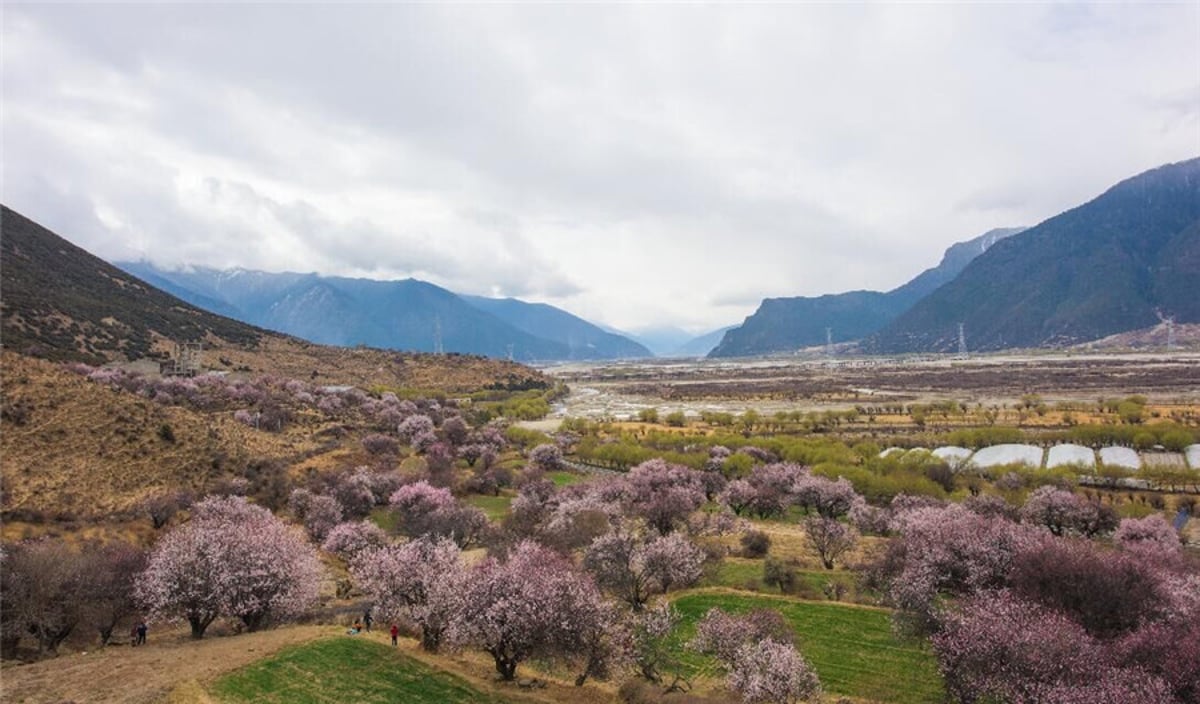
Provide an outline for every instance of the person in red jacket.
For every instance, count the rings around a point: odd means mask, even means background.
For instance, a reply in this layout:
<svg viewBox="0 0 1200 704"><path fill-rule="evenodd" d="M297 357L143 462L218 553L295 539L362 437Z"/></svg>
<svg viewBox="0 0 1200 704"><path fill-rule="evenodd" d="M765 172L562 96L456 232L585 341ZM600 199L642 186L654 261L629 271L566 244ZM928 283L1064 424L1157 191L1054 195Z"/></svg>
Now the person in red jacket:
<svg viewBox="0 0 1200 704"><path fill-rule="evenodd" d="M391 624L390 630L391 642L393 646L398 646L398 641L399 629L396 624Z"/></svg>

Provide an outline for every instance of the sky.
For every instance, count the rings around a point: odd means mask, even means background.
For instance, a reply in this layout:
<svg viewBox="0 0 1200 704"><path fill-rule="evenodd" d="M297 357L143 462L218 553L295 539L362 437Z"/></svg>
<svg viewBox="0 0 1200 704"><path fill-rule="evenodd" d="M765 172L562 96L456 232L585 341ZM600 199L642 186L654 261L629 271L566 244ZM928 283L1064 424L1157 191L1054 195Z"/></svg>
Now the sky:
<svg viewBox="0 0 1200 704"><path fill-rule="evenodd" d="M2 202L107 260L146 259L162 266L236 267L387 279L416 277L462 292L548 302L599 323L634 331L671 325L697 334L740 321L765 298L896 287L937 262L946 247L996 227L1037 224L1144 170L1200 155L1200 4L387 4L5 4L0 8Z"/></svg>

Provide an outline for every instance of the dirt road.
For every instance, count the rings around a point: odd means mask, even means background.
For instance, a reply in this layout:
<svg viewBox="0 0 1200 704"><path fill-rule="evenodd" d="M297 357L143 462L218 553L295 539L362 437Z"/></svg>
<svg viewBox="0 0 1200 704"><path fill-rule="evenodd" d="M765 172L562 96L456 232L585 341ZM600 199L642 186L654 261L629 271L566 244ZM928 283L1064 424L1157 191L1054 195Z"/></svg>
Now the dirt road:
<svg viewBox="0 0 1200 704"><path fill-rule="evenodd" d="M297 626L229 637L213 637L197 642L188 637L186 630L152 633L148 645L140 647L116 646L64 656L27 665L5 666L0 672L0 700L8 704L114 703L143 704L166 701L206 702L201 685L222 674L274 653L285 647L319 638L337 636L342 629L336 626Z"/></svg>

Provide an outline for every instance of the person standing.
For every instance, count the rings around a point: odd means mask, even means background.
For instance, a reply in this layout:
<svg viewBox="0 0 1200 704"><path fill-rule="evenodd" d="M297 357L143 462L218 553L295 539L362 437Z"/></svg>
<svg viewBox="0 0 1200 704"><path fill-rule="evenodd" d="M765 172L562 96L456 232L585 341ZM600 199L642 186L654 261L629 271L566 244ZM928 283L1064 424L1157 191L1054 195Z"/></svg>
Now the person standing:
<svg viewBox="0 0 1200 704"><path fill-rule="evenodd" d="M399 629L397 625L393 623L390 628L391 643L394 647L398 645L398 641Z"/></svg>
<svg viewBox="0 0 1200 704"><path fill-rule="evenodd" d="M364 611L364 615L363 622L365 626L365 630L368 632L371 632L372 622L373 624L373 619L371 615L370 609L369 608Z"/></svg>
<svg viewBox="0 0 1200 704"><path fill-rule="evenodd" d="M136 643L139 645L145 645L147 641L146 640L148 629L147 625L144 621L140 621L136 627Z"/></svg>

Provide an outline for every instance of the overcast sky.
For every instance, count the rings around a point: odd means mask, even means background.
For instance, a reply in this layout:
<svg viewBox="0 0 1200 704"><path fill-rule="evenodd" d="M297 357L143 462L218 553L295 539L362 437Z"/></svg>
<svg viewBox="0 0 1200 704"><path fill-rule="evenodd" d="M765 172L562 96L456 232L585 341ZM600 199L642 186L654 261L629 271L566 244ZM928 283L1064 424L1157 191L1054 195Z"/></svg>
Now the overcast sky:
<svg viewBox="0 0 1200 704"><path fill-rule="evenodd" d="M998 226L1031 225L1090 199L1120 180L1155 166L1200 155L1200 4L1114 5L386 5L18 5L3 7L3 202L104 258L385 278L417 277L460 291L549 302L598 322L629 329L672 324L697 332L740 321L766 297L892 288L936 263L946 246Z"/></svg>

